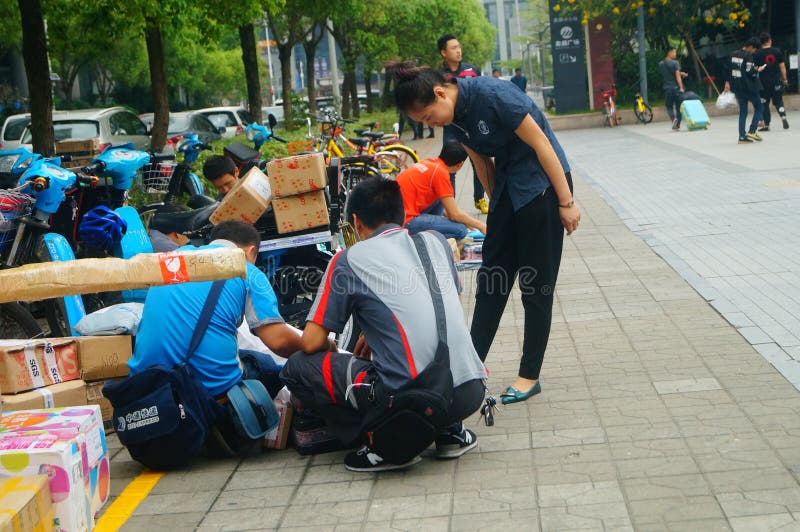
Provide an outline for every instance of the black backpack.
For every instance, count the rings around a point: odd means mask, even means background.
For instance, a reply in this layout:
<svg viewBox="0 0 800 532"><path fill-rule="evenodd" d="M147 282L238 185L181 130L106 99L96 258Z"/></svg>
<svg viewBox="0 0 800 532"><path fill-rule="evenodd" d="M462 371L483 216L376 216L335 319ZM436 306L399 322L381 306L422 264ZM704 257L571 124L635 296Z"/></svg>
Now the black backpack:
<svg viewBox="0 0 800 532"><path fill-rule="evenodd" d="M397 390L389 390L378 378L371 394L375 406L365 418L362 429L370 446L378 452L388 463L403 464L418 455L434 442L436 436L449 425L449 412L453 395L453 382L450 367L449 349L446 342L446 320L443 300L427 249L421 235L415 235L413 239L427 279L435 310L438 342L434 360L412 380Z"/></svg>

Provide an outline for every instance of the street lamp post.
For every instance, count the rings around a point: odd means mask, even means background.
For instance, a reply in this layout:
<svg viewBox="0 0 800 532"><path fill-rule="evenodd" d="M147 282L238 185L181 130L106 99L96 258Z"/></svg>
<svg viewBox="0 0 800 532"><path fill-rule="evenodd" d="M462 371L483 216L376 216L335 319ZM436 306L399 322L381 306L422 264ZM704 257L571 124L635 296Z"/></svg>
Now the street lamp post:
<svg viewBox="0 0 800 532"><path fill-rule="evenodd" d="M269 75L270 95L270 105L274 104L274 91L273 70L271 56L271 51L269 33L266 15L263 20L263 24L265 33L266 48L268 68Z"/></svg>

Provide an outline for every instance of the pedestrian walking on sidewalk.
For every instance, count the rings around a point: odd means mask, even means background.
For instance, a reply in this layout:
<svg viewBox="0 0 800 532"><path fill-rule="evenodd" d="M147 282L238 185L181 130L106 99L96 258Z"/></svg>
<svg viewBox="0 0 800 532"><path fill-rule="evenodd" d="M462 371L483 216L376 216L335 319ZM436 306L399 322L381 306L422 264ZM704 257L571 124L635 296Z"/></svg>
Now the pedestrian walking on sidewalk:
<svg viewBox="0 0 800 532"><path fill-rule="evenodd" d="M463 78L480 77L481 73L479 69L473 65L468 63L462 62L462 54L461 45L456 36L452 34L445 34L438 39L437 44L439 52L443 60L441 72L445 78ZM473 195L474 205L477 210L483 214L488 214L488 203L484 195L486 194L473 165ZM454 137L448 127L443 130L443 143L446 143Z"/></svg>
<svg viewBox="0 0 800 532"><path fill-rule="evenodd" d="M783 129L788 129L789 125L783 102L783 94L788 84L787 72L783 52L779 49L773 46L771 35L765 31L758 36L762 46L754 55L756 67L765 66L759 77L762 87L761 96L763 123L758 131L769 131L771 121L770 102L774 105L782 121Z"/></svg>
<svg viewBox="0 0 800 532"><path fill-rule="evenodd" d="M756 67L753 55L760 46L759 38L749 38L740 49L732 52L729 58L728 79L725 83L724 91L732 90L736 96L739 107L739 136L738 140L739 144L747 144L755 141L759 142L763 140L756 131L759 122L762 118L762 107L760 95L761 85L758 74L765 69L766 65ZM752 104L754 112L749 128L745 129L748 113L748 103Z"/></svg>
<svg viewBox="0 0 800 532"><path fill-rule="evenodd" d="M571 177L566 157L543 113L528 96L504 81L488 77L446 79L436 70L405 62L393 65L398 108L413 118L434 126L449 126L455 137L466 149L490 198L486 238L483 245L483 262L477 276L476 304L471 329L471 337L480 358L485 360L494 339L512 287L518 274L525 316L523 347L518 377L502 396L503 404L523 401L540 392L539 376L550 333L554 290L562 254L564 228L569 235L579 226L581 214L573 199Z"/></svg>
<svg viewBox="0 0 800 532"><path fill-rule="evenodd" d="M681 71L680 65L676 59L676 48L671 46L667 50L665 57L658 65L658 67L663 79L663 88L665 92L665 102L667 113L671 121L673 130L680 130L680 126L682 117L680 110L681 100L681 94L684 92L683 79L687 74Z"/></svg>

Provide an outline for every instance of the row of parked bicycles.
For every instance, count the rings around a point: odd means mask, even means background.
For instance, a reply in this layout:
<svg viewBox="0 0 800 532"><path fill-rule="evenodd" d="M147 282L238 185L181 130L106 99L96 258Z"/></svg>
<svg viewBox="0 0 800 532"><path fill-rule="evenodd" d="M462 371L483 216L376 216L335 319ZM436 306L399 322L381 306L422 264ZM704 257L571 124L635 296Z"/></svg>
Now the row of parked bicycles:
<svg viewBox="0 0 800 532"><path fill-rule="evenodd" d="M45 158L24 148L0 152L0 268L11 268L30 263L91 257L115 256L125 258L151 250L147 229L185 234L194 244L205 244L212 227L208 219L219 203L213 198L205 196L201 180L191 170L201 151L213 149L190 134L177 140L174 154L148 153L127 145L107 147L86 166L71 169L63 157ZM288 323L302 324L336 246L353 245L355 234L343 218L348 192L363 178L378 175L391 178L419 159L414 150L400 142L397 134L382 134L373 122L353 131L359 136L347 137L344 130L352 122L331 111L309 118L308 140L290 147L292 153L321 151L326 157L329 184L326 191L331 226L293 234L279 234L271 208L254 224L263 238L259 264L271 280L282 314ZM57 298L38 302L15 302L0 305L0 338L33 338L43 336L68 336L85 312L123 301L143 301L144 291L132 291ZM252 124L246 128L246 137L252 146L236 141L223 149L244 172L251 166L267 167L259 149L268 141L286 141L273 133L275 122L272 117L268 126ZM128 192L136 184L146 197L137 210L127 204ZM189 210L174 212L161 206L187 199ZM311 133L311 118L319 124L318 131Z"/></svg>

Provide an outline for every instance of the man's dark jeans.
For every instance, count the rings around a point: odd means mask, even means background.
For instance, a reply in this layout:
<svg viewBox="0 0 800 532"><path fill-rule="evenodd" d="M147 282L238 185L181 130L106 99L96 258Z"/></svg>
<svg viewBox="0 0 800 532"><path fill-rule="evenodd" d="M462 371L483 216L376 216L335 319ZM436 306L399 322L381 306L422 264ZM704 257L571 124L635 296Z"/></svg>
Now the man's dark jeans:
<svg viewBox="0 0 800 532"><path fill-rule="evenodd" d="M739 121L738 125L740 138L744 138L747 132L752 133L756 131L759 121L763 119L760 95L754 92L741 91L735 93L739 107ZM745 128L748 112L748 102L752 104L754 109L754 113L748 130L746 132Z"/></svg>
<svg viewBox="0 0 800 532"><path fill-rule="evenodd" d="M681 101L678 87L673 89L665 89L665 102L667 113L671 121L677 120L677 126L680 126L682 118L680 110Z"/></svg>

